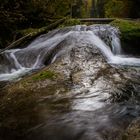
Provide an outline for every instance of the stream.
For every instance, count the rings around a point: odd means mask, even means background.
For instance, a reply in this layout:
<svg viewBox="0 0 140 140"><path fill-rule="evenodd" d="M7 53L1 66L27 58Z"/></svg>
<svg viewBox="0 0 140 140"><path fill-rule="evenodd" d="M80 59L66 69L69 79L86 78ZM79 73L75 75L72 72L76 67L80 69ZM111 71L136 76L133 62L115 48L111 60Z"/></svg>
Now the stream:
<svg viewBox="0 0 140 140"><path fill-rule="evenodd" d="M94 45L98 48L99 48L102 53L106 58L107 62L110 64L124 65L135 66L140 66L140 58L130 57L125 54L121 53L121 46L119 36L119 30L116 28L109 25L100 25L84 26L76 25L78 26L55 30L39 37L29 45L22 49L14 49L8 50L1 54L0 57L1 62L0 65L0 81L12 80L21 76L32 70L37 69L43 67L45 63L51 64L53 61L63 53L65 53L65 51L69 51L65 48L66 44L68 47L67 49L71 49L73 46L74 48L78 41L79 45L85 44L90 46L94 46Z"/></svg>
<svg viewBox="0 0 140 140"><path fill-rule="evenodd" d="M60 73L60 80L48 82L42 81L37 81L30 85L32 88L31 93L38 97L32 100L35 104L33 107L27 106L30 99L25 102L25 107L19 109L20 111L15 110L15 112L3 120L3 122L13 124L8 126L0 125L0 138L3 140L13 140L17 139L30 140L32 139L37 140L122 140L125 131L131 122L140 116L140 58L128 55L121 49L120 33L119 29L109 25L92 25L88 26L84 25L79 25L71 27L66 27L61 29L57 29L38 37L32 42L29 45L22 48L7 50L0 55L0 81L5 82L9 81L12 83L17 83L32 73L48 68L57 73ZM22 99L13 97L10 103L12 106L12 101L20 100ZM20 83L18 86L14 85L14 87L20 88ZM53 87L51 91L46 87ZM64 90L66 86L68 89ZM27 93L28 90L24 92Z"/></svg>

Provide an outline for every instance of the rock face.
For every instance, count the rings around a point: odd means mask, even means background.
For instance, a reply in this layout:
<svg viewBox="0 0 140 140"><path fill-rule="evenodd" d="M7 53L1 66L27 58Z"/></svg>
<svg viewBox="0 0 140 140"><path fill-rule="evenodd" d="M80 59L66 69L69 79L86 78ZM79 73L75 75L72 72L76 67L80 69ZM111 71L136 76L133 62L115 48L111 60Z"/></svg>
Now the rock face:
<svg viewBox="0 0 140 140"><path fill-rule="evenodd" d="M129 124L140 115L140 80L140 67L134 67L111 65L108 64L104 56L101 52L99 48L84 41L76 36L79 40L77 44L75 40L75 47L70 47L66 50L68 44L64 46L65 52L61 54L54 62L39 71L25 77L19 81L7 85L1 90L0 107L0 139L5 140L14 139L32 140L30 139L39 140L111 140L120 140L127 137L124 134L127 127L129 132L131 131L129 128Z"/></svg>

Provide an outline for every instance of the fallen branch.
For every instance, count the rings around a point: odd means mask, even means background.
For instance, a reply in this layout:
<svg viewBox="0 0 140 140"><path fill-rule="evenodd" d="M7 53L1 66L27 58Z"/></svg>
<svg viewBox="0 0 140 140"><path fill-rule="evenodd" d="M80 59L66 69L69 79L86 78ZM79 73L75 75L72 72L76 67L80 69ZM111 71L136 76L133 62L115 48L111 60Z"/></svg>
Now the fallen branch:
<svg viewBox="0 0 140 140"><path fill-rule="evenodd" d="M64 19L61 19L45 27L38 29L38 31L36 32L30 33L26 35L15 41L5 48L0 51L0 53L4 52L6 50L14 48L20 45L24 42L26 42L26 40L31 40L40 35L49 31L50 30L51 30L57 27L66 20L66 18L62 18Z"/></svg>

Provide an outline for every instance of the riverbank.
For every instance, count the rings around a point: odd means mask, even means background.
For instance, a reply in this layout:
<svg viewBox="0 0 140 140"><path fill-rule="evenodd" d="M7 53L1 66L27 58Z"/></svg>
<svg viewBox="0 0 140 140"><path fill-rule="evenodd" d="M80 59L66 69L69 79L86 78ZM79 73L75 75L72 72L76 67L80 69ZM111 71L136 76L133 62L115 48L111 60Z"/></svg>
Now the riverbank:
<svg viewBox="0 0 140 140"><path fill-rule="evenodd" d="M130 54L131 55L135 55L139 56L140 54L140 40L139 42L140 38L140 20L129 20L117 19L110 23L111 25L119 28L121 33L120 33L122 45L122 47L124 51L124 53Z"/></svg>

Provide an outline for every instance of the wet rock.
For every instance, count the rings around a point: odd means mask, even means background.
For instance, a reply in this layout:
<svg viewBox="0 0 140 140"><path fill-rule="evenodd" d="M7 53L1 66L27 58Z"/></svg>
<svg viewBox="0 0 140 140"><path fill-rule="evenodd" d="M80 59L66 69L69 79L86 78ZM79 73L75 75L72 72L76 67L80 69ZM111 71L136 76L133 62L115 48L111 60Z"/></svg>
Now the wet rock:
<svg viewBox="0 0 140 140"><path fill-rule="evenodd" d="M140 140L140 118L138 118L133 121L132 122L127 129L123 137L123 140Z"/></svg>

